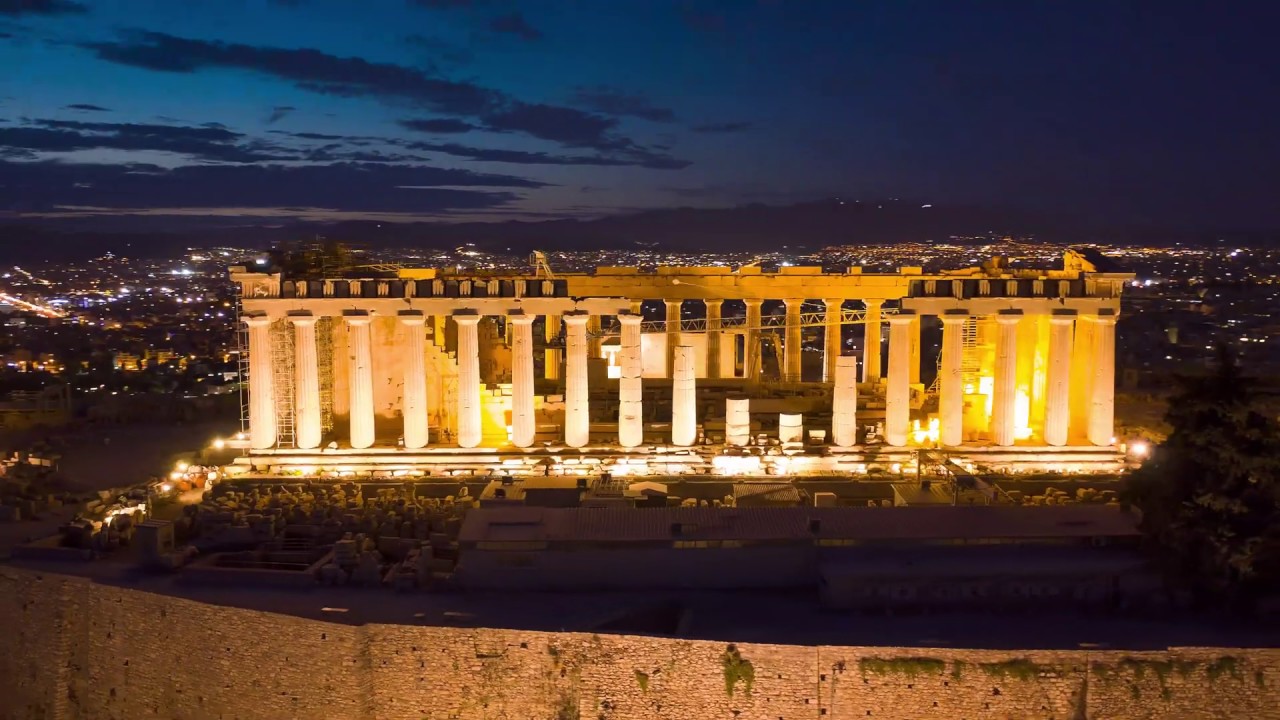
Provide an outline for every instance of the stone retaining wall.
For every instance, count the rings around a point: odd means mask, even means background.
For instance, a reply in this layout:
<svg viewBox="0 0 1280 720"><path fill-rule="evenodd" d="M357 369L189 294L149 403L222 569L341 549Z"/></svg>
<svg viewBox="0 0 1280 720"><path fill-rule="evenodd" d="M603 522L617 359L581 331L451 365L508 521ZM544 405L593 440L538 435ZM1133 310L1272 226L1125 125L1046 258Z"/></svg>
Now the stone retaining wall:
<svg viewBox="0 0 1280 720"><path fill-rule="evenodd" d="M83 579L3 567L0 582L0 717L49 720L68 718L375 718L379 720L472 718L628 720L634 718L774 720L780 719L925 718L1280 718L1280 651L1192 648L1150 653L1107 651L995 651L742 644L629 636L382 625L355 627L203 603L91 583Z"/></svg>

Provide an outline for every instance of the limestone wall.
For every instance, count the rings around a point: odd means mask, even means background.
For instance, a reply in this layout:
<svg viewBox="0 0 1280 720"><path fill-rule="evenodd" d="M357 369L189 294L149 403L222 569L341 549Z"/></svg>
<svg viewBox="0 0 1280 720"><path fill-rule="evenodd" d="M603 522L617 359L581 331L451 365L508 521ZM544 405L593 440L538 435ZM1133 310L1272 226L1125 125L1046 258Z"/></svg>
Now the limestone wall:
<svg viewBox="0 0 1280 720"><path fill-rule="evenodd" d="M0 569L0 693L2 718L325 718L432 719L473 718L623 720L633 718L845 719L858 718L1280 718L1280 650L1181 649L1165 653L1085 652L1008 652L740 644L627 636L381 625L352 627L200 603L89 583L83 580L8 568ZM322 602L319 594L298 596L308 607Z"/></svg>

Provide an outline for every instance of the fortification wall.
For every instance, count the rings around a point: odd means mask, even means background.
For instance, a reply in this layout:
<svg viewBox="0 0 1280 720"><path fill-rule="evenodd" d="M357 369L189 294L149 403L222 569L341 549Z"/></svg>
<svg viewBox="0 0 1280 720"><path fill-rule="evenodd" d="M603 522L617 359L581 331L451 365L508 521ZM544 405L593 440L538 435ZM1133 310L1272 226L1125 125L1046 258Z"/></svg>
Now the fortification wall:
<svg viewBox="0 0 1280 720"><path fill-rule="evenodd" d="M1280 718L1280 650L1181 649L1153 654L1104 651L1026 652L742 644L626 636L382 625L354 627L207 604L91 583L81 579L3 567L0 574L0 718L325 718L431 719L471 718L627 720L633 718L841 719L864 718Z"/></svg>

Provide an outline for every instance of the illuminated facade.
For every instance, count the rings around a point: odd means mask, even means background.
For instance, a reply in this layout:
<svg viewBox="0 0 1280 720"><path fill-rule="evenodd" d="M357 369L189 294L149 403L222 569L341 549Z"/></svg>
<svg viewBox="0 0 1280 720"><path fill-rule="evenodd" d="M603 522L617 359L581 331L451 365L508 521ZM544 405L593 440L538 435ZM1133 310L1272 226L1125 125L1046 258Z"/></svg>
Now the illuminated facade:
<svg viewBox="0 0 1280 720"><path fill-rule="evenodd" d="M1012 269L1000 258L977 267L926 275L914 267L893 273L825 272L820 267L663 267L651 272L612 267L581 274L499 273L395 268L377 277L291 277L233 267L231 276L240 285L247 344L249 454L241 465L268 469L390 468L409 473L440 468L528 473L589 453L582 463L622 474L705 472L732 474L857 471L877 462L909 460L920 447L982 462L1068 467L1115 463L1113 420L1115 326L1127 273L1105 271L1072 251L1059 269ZM646 322L641 313L645 303L663 303L663 319Z"/></svg>

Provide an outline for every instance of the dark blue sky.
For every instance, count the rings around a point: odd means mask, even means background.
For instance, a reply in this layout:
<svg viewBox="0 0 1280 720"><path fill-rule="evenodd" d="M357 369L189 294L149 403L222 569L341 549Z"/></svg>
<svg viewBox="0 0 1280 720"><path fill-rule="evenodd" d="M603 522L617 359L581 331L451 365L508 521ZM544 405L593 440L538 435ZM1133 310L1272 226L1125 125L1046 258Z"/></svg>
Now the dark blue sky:
<svg viewBox="0 0 1280 720"><path fill-rule="evenodd" d="M778 203L822 197L907 197L927 202L1014 206L1118 222L1248 227L1280 225L1280 157L1276 3L1082 0L1071 2L860 1L470 0L0 0L0 219L86 213L388 219L590 216L633 208Z"/></svg>

